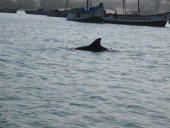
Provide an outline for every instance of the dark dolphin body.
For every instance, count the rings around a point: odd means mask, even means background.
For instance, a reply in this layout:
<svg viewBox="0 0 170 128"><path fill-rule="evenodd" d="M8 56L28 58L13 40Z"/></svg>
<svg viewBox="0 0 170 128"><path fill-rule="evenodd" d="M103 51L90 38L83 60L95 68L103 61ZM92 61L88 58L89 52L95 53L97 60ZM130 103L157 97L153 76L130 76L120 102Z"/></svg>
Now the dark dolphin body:
<svg viewBox="0 0 170 128"><path fill-rule="evenodd" d="M102 44L100 44L101 38L99 38L95 40L91 45L87 46L79 47L75 49L78 50L82 50L86 51L99 52L108 50L108 49L100 45Z"/></svg>

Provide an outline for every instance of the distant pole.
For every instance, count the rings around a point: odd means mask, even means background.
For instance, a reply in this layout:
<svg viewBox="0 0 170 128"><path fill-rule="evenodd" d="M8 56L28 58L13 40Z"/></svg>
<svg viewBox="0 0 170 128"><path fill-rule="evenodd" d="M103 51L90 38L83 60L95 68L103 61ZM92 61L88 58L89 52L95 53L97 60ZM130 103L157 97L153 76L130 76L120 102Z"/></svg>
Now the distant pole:
<svg viewBox="0 0 170 128"><path fill-rule="evenodd" d="M89 1L87 0L87 11L88 9Z"/></svg>
<svg viewBox="0 0 170 128"><path fill-rule="evenodd" d="M69 1L67 0L66 3L66 8L68 11L68 6L69 2L68 4Z"/></svg>
<svg viewBox="0 0 170 128"><path fill-rule="evenodd" d="M92 1L90 0L90 7L92 7Z"/></svg>
<svg viewBox="0 0 170 128"><path fill-rule="evenodd" d="M126 10L127 0L125 0L125 5L124 6L125 10L125 14L126 14Z"/></svg>
<svg viewBox="0 0 170 128"><path fill-rule="evenodd" d="M138 0L138 13L140 16L140 1Z"/></svg>
<svg viewBox="0 0 170 128"><path fill-rule="evenodd" d="M121 0L123 1L123 14L125 14L125 0Z"/></svg>

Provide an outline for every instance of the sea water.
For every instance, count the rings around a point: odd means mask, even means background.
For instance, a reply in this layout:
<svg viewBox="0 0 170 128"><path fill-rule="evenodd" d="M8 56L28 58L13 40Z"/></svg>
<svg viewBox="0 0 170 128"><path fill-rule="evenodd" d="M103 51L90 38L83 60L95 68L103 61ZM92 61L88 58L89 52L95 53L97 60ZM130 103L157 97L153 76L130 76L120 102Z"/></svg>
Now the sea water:
<svg viewBox="0 0 170 128"><path fill-rule="evenodd" d="M43 16L28 15L23 13L11 14L1 13L0 16L0 128L129 128L170 128L170 27L161 28L120 25L106 24L99 24L83 23L68 21L64 18L55 18ZM101 44L105 47L118 51L116 52L98 52L96 53L84 51L78 51L73 48L81 46L88 45L97 38L102 38Z"/></svg>

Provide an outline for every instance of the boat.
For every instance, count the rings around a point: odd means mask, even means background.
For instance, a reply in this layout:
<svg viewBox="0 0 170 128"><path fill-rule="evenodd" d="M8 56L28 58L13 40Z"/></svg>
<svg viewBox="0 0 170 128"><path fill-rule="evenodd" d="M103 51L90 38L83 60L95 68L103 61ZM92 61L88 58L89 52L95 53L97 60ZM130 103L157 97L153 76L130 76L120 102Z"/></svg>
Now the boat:
<svg viewBox="0 0 170 128"><path fill-rule="evenodd" d="M67 11L63 10L60 10L56 9L54 10L50 10L47 12L47 16L52 17L66 17Z"/></svg>
<svg viewBox="0 0 170 128"><path fill-rule="evenodd" d="M170 11L168 14L168 22L170 25Z"/></svg>
<svg viewBox="0 0 170 128"><path fill-rule="evenodd" d="M69 1L67 0L66 1L64 11L63 9L59 9L49 10L48 9L47 16L52 17L66 17L67 15L68 9L68 5Z"/></svg>
<svg viewBox="0 0 170 128"><path fill-rule="evenodd" d="M132 25L146 26L161 27L165 27L165 26L167 22L167 13L163 13L165 14L149 15L144 16L134 15L126 15L110 14L106 14L104 20L105 23L119 24Z"/></svg>
<svg viewBox="0 0 170 128"><path fill-rule="evenodd" d="M2 8L4 9L0 9L0 12L3 13L16 13L17 11L17 9L12 9Z"/></svg>
<svg viewBox="0 0 170 128"><path fill-rule="evenodd" d="M87 3L87 7L85 8L77 8L69 10L67 14L67 20L76 21L82 22L95 23L103 23L104 19L104 10L103 3L99 3L99 5L94 7L89 7L89 1L87 0L86 3Z"/></svg>
<svg viewBox="0 0 170 128"><path fill-rule="evenodd" d="M166 24L168 20L168 15L170 14L166 13L151 15L141 15L140 10L140 3L139 3L140 1L138 0L138 9L137 14L128 14L126 13L125 0L123 0L123 14L116 14L118 13L113 14L109 13L110 14L105 14L104 21L106 23L118 24L135 25L146 26L161 27L165 27Z"/></svg>
<svg viewBox="0 0 170 128"><path fill-rule="evenodd" d="M40 15L47 15L47 10L46 10L42 8L41 8L37 10L26 10L25 13L27 14Z"/></svg>

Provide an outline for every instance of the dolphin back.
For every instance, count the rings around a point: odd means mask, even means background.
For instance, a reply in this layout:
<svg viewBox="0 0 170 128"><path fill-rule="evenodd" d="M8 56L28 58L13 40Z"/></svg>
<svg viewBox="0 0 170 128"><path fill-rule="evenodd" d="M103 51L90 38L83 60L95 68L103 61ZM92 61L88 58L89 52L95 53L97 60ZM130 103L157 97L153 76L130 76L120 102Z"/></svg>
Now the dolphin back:
<svg viewBox="0 0 170 128"><path fill-rule="evenodd" d="M91 45L87 46L79 47L75 49L78 50L82 50L87 51L98 52L108 50L108 49L103 47L103 45L102 47L100 43L101 39L102 38L100 38L96 39L94 42L93 41Z"/></svg>
<svg viewBox="0 0 170 128"><path fill-rule="evenodd" d="M90 46L85 46L81 47L75 48L77 50L83 50L88 51L88 47Z"/></svg>

